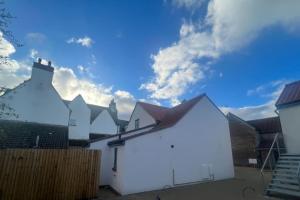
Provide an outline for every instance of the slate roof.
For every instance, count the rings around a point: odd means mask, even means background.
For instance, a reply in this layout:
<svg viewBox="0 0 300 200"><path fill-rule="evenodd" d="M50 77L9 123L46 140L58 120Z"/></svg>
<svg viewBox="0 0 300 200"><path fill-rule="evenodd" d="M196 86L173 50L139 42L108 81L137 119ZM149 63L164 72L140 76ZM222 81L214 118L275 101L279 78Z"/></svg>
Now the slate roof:
<svg viewBox="0 0 300 200"><path fill-rule="evenodd" d="M248 123L254 127L255 127L257 131L261 134L262 134L281 133L282 131L280 120L280 118L278 117L269 117L271 118L266 118L254 120L247 121L247 123Z"/></svg>
<svg viewBox="0 0 300 200"><path fill-rule="evenodd" d="M8 120L0 120L0 148L35 148L36 144L36 139L39 135L39 144L37 148L68 148L68 126L60 126L54 125L25 122L16 121Z"/></svg>
<svg viewBox="0 0 300 200"><path fill-rule="evenodd" d="M275 105L278 107L291 104L298 103L300 102L300 81L297 81L286 85L284 89L278 99Z"/></svg>
<svg viewBox="0 0 300 200"><path fill-rule="evenodd" d="M158 131L167 128L174 126L191 108L203 98L207 94L202 94L188 101L186 101L172 108L166 109L168 110L162 109L160 114L158 115L159 117L160 115L161 119L151 130L140 133L131 136L125 137L117 140L113 140L107 144L111 146L117 145L124 144L125 141L129 139L135 138L140 136ZM162 113L164 113L164 117L163 115L161 118ZM156 111L159 110L158 108Z"/></svg>

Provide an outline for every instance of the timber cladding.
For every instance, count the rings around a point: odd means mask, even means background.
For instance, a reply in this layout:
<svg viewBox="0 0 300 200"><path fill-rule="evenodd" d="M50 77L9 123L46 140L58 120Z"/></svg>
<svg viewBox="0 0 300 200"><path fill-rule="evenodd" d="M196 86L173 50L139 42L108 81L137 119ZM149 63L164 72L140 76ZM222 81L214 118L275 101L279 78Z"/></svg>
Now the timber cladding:
<svg viewBox="0 0 300 200"><path fill-rule="evenodd" d="M13 199L45 200L48 199L89 199L96 196L99 183L98 183L100 167L101 152L96 150L76 149L7 149L3 150L0 150L0 200Z"/></svg>

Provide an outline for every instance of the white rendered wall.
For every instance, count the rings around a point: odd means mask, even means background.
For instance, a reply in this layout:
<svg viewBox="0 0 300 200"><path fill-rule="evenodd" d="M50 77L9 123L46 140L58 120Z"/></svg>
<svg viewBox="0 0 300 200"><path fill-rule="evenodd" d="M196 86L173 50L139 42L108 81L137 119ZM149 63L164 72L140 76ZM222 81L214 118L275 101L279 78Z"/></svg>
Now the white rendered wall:
<svg viewBox="0 0 300 200"><path fill-rule="evenodd" d="M300 105L294 105L285 108L279 109L279 113L284 139L287 150L288 153L295 154L300 154Z"/></svg>
<svg viewBox="0 0 300 200"><path fill-rule="evenodd" d="M109 134L116 134L118 130L118 128L113 119L107 110L103 110L92 123L90 128L90 132L92 133Z"/></svg>
<svg viewBox="0 0 300 200"><path fill-rule="evenodd" d="M147 113L139 104L136 104L136 106L132 114L127 128L126 131L129 131L135 129L135 120L138 119L139 119L139 126L140 128L143 127L156 123L152 116Z"/></svg>
<svg viewBox="0 0 300 200"><path fill-rule="evenodd" d="M51 83L51 72L35 68L33 68L34 72L33 71L34 76L29 80L15 89L0 98L0 102L7 104L15 110L15 113L19 116L16 120L49 124L62 125L68 126L69 110L63 102L61 98L54 88ZM14 118L10 118L13 120Z"/></svg>
<svg viewBox="0 0 300 200"><path fill-rule="evenodd" d="M89 139L90 119L91 112L90 110L81 96L79 95L72 101L68 105L71 111L70 116L70 122L73 121L69 126L69 139Z"/></svg>
<svg viewBox="0 0 300 200"><path fill-rule="evenodd" d="M101 155L100 174L99 181L100 185L111 185L112 181L113 173L112 173L114 154L113 148L109 148L107 144L109 141L116 139L116 137L114 137L112 138L103 140L96 142L90 144L90 149L101 150Z"/></svg>
<svg viewBox="0 0 300 200"><path fill-rule="evenodd" d="M118 153L118 167L117 172L113 172L112 170L113 166L114 153L113 148L108 147L107 143L110 141L118 139L118 135L114 137L90 143L90 149L102 150L101 151L101 161L100 174L99 181L100 185L112 185L115 189L120 188L118 191L121 190L120 184L119 186L118 183L120 181L115 181L118 179L123 167L120 167L122 161L119 160L123 157L119 156L120 152L124 149L121 147L117 147L119 148ZM146 128L142 130L134 131L130 133L126 134L125 133L126 137L146 131L150 130L153 127L149 128Z"/></svg>
<svg viewBox="0 0 300 200"><path fill-rule="evenodd" d="M191 110L173 127L126 141L124 148L124 157L122 165L123 167L121 177L117 179L122 181L119 193L127 194L160 189L166 187L173 187L173 169L175 173L175 184L196 182L197 181L205 181L209 179L220 180L234 177L234 171L228 122L225 116L215 107L211 103L205 96L196 106ZM170 147L174 144L174 148Z"/></svg>

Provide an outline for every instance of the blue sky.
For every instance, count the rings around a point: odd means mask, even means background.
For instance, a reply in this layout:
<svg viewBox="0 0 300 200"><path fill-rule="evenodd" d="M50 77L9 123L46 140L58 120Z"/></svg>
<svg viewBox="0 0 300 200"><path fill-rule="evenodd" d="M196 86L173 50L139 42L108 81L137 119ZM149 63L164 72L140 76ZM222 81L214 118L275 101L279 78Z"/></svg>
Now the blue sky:
<svg viewBox="0 0 300 200"><path fill-rule="evenodd" d="M237 3L231 0L222 1L218 0L206 1L202 0L110 1L68 1L8 0L5 5L16 18L10 25L11 30L24 46L9 53L9 57L18 66L12 71L2 65L4 75L0 76L0 83L8 87L17 84L29 76L28 68L37 57L53 61L57 69L57 76L54 80L54 84L63 98L71 99L80 92L86 100L91 103L106 105L111 98L115 98L125 119L136 101L140 100L167 106L174 105L184 99L188 99L204 92L224 111L230 111L248 119L274 115L274 102L284 85L289 82L300 79L300 62L299 58L300 46L300 13L299 15L300 4L295 1L287 1L284 5L279 1L253 1L246 3Z"/></svg>

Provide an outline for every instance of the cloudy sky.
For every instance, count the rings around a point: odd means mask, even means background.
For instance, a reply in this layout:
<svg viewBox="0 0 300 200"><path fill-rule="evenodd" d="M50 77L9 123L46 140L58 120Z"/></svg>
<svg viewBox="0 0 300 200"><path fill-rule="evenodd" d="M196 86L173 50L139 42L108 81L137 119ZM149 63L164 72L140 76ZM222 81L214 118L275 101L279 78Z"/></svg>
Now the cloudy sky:
<svg viewBox="0 0 300 200"><path fill-rule="evenodd" d="M62 98L71 100L80 93L87 102L106 106L113 97L117 102L121 118L127 118L136 101L145 101L166 106L172 106L205 92L224 112L230 111L246 119L271 116L275 114L274 103L286 83L300 79L300 1L294 0L160 0L147 1L133 0L127 1L97 0L83 1L52 0L47 1L29 0L8 0L5 5L16 18L9 25L16 38L25 45L19 49L3 38L0 42L0 55L9 56L9 65L0 65L0 86L11 88L29 78L32 62L40 57L46 60L51 60L55 67L55 73L53 83Z"/></svg>

